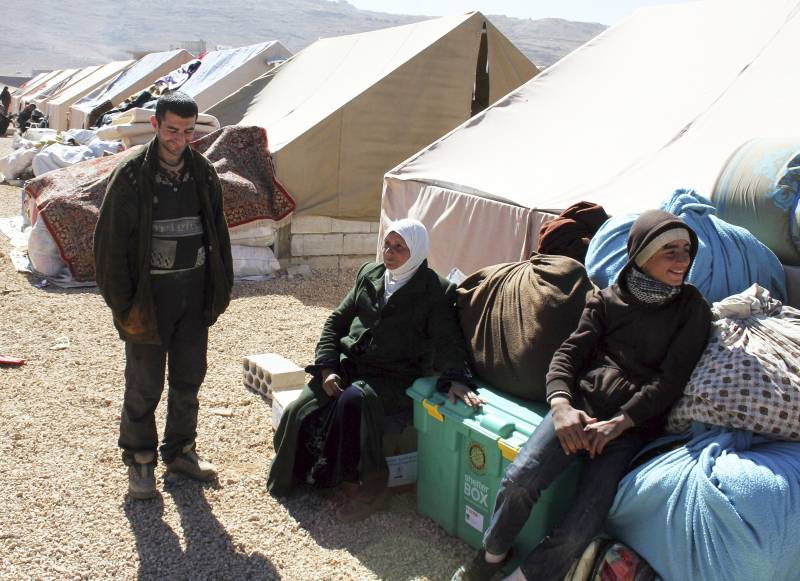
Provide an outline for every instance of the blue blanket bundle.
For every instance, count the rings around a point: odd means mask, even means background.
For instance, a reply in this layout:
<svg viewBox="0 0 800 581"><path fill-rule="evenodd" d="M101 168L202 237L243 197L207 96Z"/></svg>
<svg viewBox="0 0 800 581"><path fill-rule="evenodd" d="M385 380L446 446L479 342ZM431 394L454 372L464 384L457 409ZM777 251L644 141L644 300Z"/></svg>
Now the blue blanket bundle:
<svg viewBox="0 0 800 581"><path fill-rule="evenodd" d="M696 423L693 437L687 444L658 456L628 474L621 482L608 519L608 533L626 543L646 559L665 581L725 581L796 581L800 576L800 508L800 443L774 441L742 431L732 431L717 427L707 429Z"/></svg>
<svg viewBox="0 0 800 581"><path fill-rule="evenodd" d="M708 301L715 302L742 291L756 283L769 290L774 298L785 302L787 297L785 275L782 265L773 252L760 242L746 229L726 223L716 216L716 210L711 202L691 190L678 189L659 208L679 216L696 232L701 244L687 280L701 291ZM599 287L604 288L613 283L627 260L626 242L631 225L638 216L630 214L615 217L608 220L591 240L586 258L586 267L590 277Z"/></svg>

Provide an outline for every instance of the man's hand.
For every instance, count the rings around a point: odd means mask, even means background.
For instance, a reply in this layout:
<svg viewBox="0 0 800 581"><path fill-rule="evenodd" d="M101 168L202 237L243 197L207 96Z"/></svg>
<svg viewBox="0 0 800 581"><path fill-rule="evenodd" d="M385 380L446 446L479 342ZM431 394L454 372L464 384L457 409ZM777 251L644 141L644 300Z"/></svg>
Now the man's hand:
<svg viewBox="0 0 800 581"><path fill-rule="evenodd" d="M344 391L342 386L343 382L340 376L333 370L326 368L321 371L323 389L328 396L332 398L336 398Z"/></svg>
<svg viewBox="0 0 800 581"><path fill-rule="evenodd" d="M590 437L584 428L598 421L591 417L583 411L573 408L568 398L554 397L550 403L555 431L565 454L570 455L583 450L590 450Z"/></svg>
<svg viewBox="0 0 800 581"><path fill-rule="evenodd" d="M462 383L456 381L452 381L448 393L448 397L451 403L455 403L457 400L461 400L468 406L472 408L479 408L485 402L475 393Z"/></svg>
<svg viewBox="0 0 800 581"><path fill-rule="evenodd" d="M623 413L608 420L594 423L585 426L585 431L590 435L591 445L589 449L590 458L594 458L600 455L608 443L623 433L623 432L634 425L631 419Z"/></svg>

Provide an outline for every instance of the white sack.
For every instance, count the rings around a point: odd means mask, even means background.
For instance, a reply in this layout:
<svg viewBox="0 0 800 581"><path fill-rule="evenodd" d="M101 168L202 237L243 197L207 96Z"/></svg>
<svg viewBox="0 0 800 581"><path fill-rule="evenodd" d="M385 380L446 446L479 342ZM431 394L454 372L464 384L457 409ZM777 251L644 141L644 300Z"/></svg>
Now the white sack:
<svg viewBox="0 0 800 581"><path fill-rule="evenodd" d="M239 278L253 276L264 276L272 274L280 269L280 265L270 248L264 247L260 247L242 246L237 244L231 246L234 277Z"/></svg>
<svg viewBox="0 0 800 581"><path fill-rule="evenodd" d="M6 156L0 159L0 172L4 175L7 180L15 179L29 167L38 151L36 148L25 148L23 149L18 149Z"/></svg>
<svg viewBox="0 0 800 581"><path fill-rule="evenodd" d="M54 277L62 275L68 275L68 270L60 255L58 247L47 228L44 219L39 219L33 227L28 240L28 256L33 267L38 273L50 277Z"/></svg>
<svg viewBox="0 0 800 581"><path fill-rule="evenodd" d="M34 156L32 163L34 175L39 176L45 173L81 162L96 156L85 146L71 146L55 143L44 148Z"/></svg>
<svg viewBox="0 0 800 581"><path fill-rule="evenodd" d="M30 140L34 142L46 140L55 140L57 135L57 130L46 128L30 128L23 133L23 138Z"/></svg>

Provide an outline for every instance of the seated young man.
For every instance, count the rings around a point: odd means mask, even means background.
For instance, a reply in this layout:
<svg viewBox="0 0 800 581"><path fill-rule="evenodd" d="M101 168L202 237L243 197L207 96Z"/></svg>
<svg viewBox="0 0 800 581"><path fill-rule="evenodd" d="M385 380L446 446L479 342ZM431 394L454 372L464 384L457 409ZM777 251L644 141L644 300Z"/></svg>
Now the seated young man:
<svg viewBox="0 0 800 581"><path fill-rule="evenodd" d="M579 456L587 457L572 506L551 534L529 553L508 579L545 581L560 580L593 537L600 533L618 486L636 452L661 432L668 409L679 397L708 341L711 319L710 308L698 290L684 281L698 249L697 235L678 217L655 209L642 214L632 225L627 244L629 260L621 271L616 284L597 293L587 304L578 326L553 357L547 377L547 397L551 410L507 470L497 497L493 517L483 539L483 547L471 562L457 569L453 581L490 579L508 559L513 541L526 522L540 494Z"/></svg>

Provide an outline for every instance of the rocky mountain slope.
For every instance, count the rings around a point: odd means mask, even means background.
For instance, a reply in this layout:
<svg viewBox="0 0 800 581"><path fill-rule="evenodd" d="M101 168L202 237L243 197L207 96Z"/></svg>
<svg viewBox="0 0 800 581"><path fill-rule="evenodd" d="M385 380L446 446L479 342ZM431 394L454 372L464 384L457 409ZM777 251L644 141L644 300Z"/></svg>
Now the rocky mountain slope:
<svg viewBox="0 0 800 581"><path fill-rule="evenodd" d="M8 0L3 13L15 16L0 45L0 74L26 74L33 70L84 66L128 58L132 50L163 50L182 41L203 39L210 48L218 45L237 46L277 39L295 53L319 38L367 31L414 22L429 17L418 15L398 15L360 10L344 1L312 0L230 0L222 3L217 0L177 0L167 4L154 0L72 0L65 2L50 0L35 3ZM510 38L536 65L545 68L605 29L605 25L553 19L530 20L488 15L494 24Z"/></svg>

